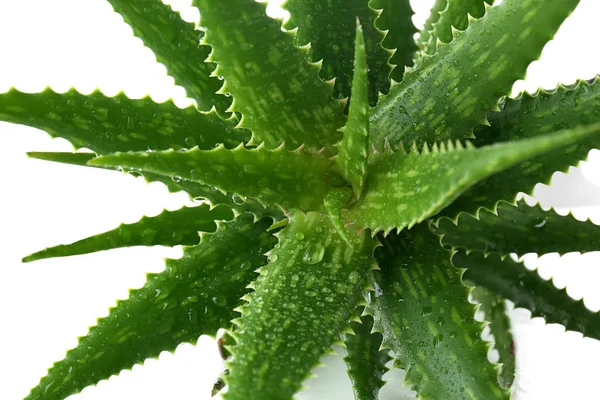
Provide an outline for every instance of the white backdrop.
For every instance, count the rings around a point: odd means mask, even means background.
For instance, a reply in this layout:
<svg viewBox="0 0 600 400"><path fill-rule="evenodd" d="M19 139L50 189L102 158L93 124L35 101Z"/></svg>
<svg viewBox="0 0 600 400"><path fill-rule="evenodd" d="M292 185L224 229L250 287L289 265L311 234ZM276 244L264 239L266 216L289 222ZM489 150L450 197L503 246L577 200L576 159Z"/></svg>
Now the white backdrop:
<svg viewBox="0 0 600 400"><path fill-rule="evenodd" d="M127 298L127 289L143 286L145 273L162 271L164 257L179 257L182 249L152 248L125 249L21 265L21 257L46 246L73 241L117 226L121 222L131 223L146 215L157 215L163 208L176 209L187 202L185 194L169 194L161 184L147 184L128 175L26 159L25 151L71 151L71 146L63 139L51 139L42 131L0 122L0 314L0 400L22 399L51 365L65 354L98 318L104 316L117 299ZM173 96L180 106L187 103L183 89L174 86L166 71L104 0L0 0L0 93L14 86L23 91L40 91L47 85L60 92L74 86L85 94L97 87L110 96L122 88L128 96L140 98L148 92L157 102ZM554 325L545 325L541 319L530 320L526 311L516 310L512 316L517 339L519 376L515 398L524 400L599 399L597 379L600 368L600 343ZM197 346L181 345L174 354L162 353L158 360L150 360L69 398L73 400L110 399L209 399L211 386L222 366L212 340L202 336ZM573 83L576 78L591 78L600 72L600 55L598 51L600 3L596 0L581 0L581 5L544 51L542 59L529 68L526 82L517 82L516 89L554 88L558 82ZM556 174L551 187L538 186L536 194L544 206L558 206L563 214L571 207L578 219L590 217L600 225L600 152L592 150L589 162L567 174ZM576 298L585 297L586 304L595 311L600 310L599 271L600 252L583 255L530 257L531 267L539 265L541 275L564 287ZM316 369L319 378L305 382L310 389L297 396L302 399L352 399L351 390L339 357L325 357L328 367ZM401 371L394 371L386 377L392 382L382 390L382 400L411 398L409 392L400 388ZM433 0L414 1L416 23L421 25ZM190 0L172 1L176 9L186 8L185 18L196 19L198 14L189 8Z"/></svg>

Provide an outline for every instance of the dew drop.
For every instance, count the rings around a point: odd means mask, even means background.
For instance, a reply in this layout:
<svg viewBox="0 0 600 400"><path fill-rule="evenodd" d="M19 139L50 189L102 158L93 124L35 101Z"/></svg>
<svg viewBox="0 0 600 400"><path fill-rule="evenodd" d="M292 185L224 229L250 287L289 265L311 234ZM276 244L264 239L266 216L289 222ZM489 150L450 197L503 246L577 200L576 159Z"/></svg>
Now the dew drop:
<svg viewBox="0 0 600 400"><path fill-rule="evenodd" d="M349 274L348 279L351 283L356 284L358 281L360 277L358 272L354 271Z"/></svg>
<svg viewBox="0 0 600 400"><path fill-rule="evenodd" d="M305 236L304 235L302 232L297 232L295 235L296 239L299 240L303 240Z"/></svg>
<svg viewBox="0 0 600 400"><path fill-rule="evenodd" d="M310 246L306 252L303 257L303 261L308 264L315 264L321 262L324 256L325 248L321 244L315 243Z"/></svg>

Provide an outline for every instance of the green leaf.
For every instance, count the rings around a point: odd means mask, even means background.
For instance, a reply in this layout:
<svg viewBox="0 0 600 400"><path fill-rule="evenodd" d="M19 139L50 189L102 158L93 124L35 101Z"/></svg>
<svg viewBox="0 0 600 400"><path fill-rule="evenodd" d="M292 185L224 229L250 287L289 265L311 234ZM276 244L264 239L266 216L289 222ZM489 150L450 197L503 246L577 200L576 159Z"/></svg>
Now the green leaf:
<svg viewBox="0 0 600 400"><path fill-rule="evenodd" d="M467 255L461 251L455 254L452 261L456 266L467 269L463 278L486 288L504 298L513 301L516 307L522 307L530 310L534 317L543 317L547 323L560 323L568 330L578 331L589 337L600 339L600 314L593 312L586 308L582 300L577 301L571 298L564 289L558 289L552 282L542 279L536 271L530 271L521 263L516 262L507 256L503 258L498 254L492 253L486 256L478 252L474 252Z"/></svg>
<svg viewBox="0 0 600 400"><path fill-rule="evenodd" d="M501 141L515 140L534 137L564 129L587 125L600 119L600 84L595 80L591 84L583 80L570 87L559 86L555 91L549 92L541 90L531 96L527 91L515 99L507 99L502 103L500 112L491 112L488 116L491 126L476 130L476 146L482 146ZM473 213L481 206L493 210L500 199L513 203L519 191L531 194L537 183L548 183L555 171L566 172L570 166L577 165L580 160L584 160L591 149L600 147L600 138L590 137L568 147L559 149L540 157L533 158L477 184L455 201L443 214L454 217L461 211Z"/></svg>
<svg viewBox="0 0 600 400"><path fill-rule="evenodd" d="M335 159L337 167L341 174L352 186L356 198L360 197L365 180L368 155L368 141L369 119L367 64L364 39L361 26L357 21L356 30L354 73L352 85L352 100L350 105L348 122L341 130L343 134L343 139L338 145L339 152Z"/></svg>
<svg viewBox="0 0 600 400"><path fill-rule="evenodd" d="M223 191L235 193L242 196L248 196L267 204L278 205L284 209L319 210L323 209L322 200L328 191L327 174L332 162L321 155L312 155L301 150L288 151L282 146L274 150L266 150L263 145L251 150L240 146L232 151L220 146L214 149L205 151L196 148L186 151L142 152L136 153L118 153L89 160L91 165L118 166L186 179L217 187Z"/></svg>
<svg viewBox="0 0 600 400"><path fill-rule="evenodd" d="M380 389L385 383L383 376L388 370L386 364L391 358L386 350L380 349L383 337L379 332L372 332L373 324L373 318L369 315L360 316L360 321L355 321L349 322L353 333L347 333L342 336L345 344L347 354L344 360L348 369L348 374L351 380L354 392L354 396L355 400L376 400Z"/></svg>
<svg viewBox="0 0 600 400"><path fill-rule="evenodd" d="M186 248L183 257L177 260L167 260L165 272L149 275L143 288L130 291L129 299L118 302L106 318L100 319L95 327L90 328L88 336L80 338L78 346L68 352L65 359L55 364L26 399L60 400L150 357L158 357L161 351L174 351L177 345L183 342L195 342L201 334L215 335L218 329L229 325L235 313L230 311L240 303L240 297L247 292L246 287L256 275L254 271L267 261L263 253L274 246L276 239L265 231L271 223L271 219L263 219L254 224L252 215L245 214L232 221L221 224L215 233L205 235L199 245Z"/></svg>
<svg viewBox="0 0 600 400"><path fill-rule="evenodd" d="M497 215L486 209L481 209L477 217L464 213L459 214L456 224L451 220L445 217L436 222L437 227L433 226L435 233L443 235L442 243L448 246L465 249L469 251L496 252L504 255L514 253L521 255L529 253L543 254L556 252L563 254L570 252L584 252L600 250L600 227L589 221L582 222L574 218L571 214L564 216L557 214L552 210L546 212L538 205L531 207L521 200L516 206L503 202L499 203L497 210Z"/></svg>
<svg viewBox="0 0 600 400"><path fill-rule="evenodd" d="M475 306L468 301L469 290L461 281L462 272L450 263L450 253L441 247L436 236L430 233L426 225L421 225L398 235L391 234L386 238L380 237L383 247L377 249L376 255L381 271L375 280L380 289L371 299L370 306L374 312L375 328L383 333L383 344L394 352L397 366L406 370L405 382L418 393L419 398L435 400L464 399L509 399L509 394L496 383L497 368L487 360L488 344L481 339L483 324L475 320Z"/></svg>
<svg viewBox="0 0 600 400"><path fill-rule="evenodd" d="M224 204L211 209L209 205L204 204L196 207L184 207L175 211L164 210L161 214L154 217L143 216L138 222L131 224L122 224L117 228L70 244L51 247L23 258L22 262L29 262L49 258L59 257L90 253L99 251L132 246L151 246L156 245L169 246L198 244L200 240L200 232L214 232L217 227L215 220L230 220L234 217L232 210Z"/></svg>
<svg viewBox="0 0 600 400"><path fill-rule="evenodd" d="M29 94L10 89L7 93L0 93L0 120L29 126L43 130L53 137L60 137L66 139L78 148L84 147L101 154L123 151L159 150L189 148L195 146L205 149L210 149L221 143L231 148L249 140L249 131L234 128L231 122L221 120L215 112L199 113L193 106L182 110L169 101L162 103L155 103L148 97L137 100L129 99L122 92L113 97L107 97L97 90L88 95L83 95L72 89L63 94L55 93L50 88L38 93Z"/></svg>
<svg viewBox="0 0 600 400"><path fill-rule="evenodd" d="M356 0L352 1L342 0L288 0L283 7L290 12L290 18L285 25L286 29L298 28L296 35L296 44L304 46L310 43L310 60L316 62L322 60L320 76L327 81L335 78L334 93L335 97L344 98L349 97L351 93L353 70L355 33L356 19L360 20L367 45L367 58L368 66L365 70L368 75L366 96L371 105L375 105L380 92L388 93L390 84L389 75L391 71L391 67L388 62L391 56L391 52L381 46L385 34L374 26L377 14L370 6L369 0ZM354 89L351 96L354 97Z"/></svg>
<svg viewBox="0 0 600 400"><path fill-rule="evenodd" d="M232 334L238 343L232 348L233 358L228 364L230 373L226 378L229 388L223 399L230 400L252 400L291 399L320 358L340 336L361 300L368 283L369 272L373 266L372 252L376 243L365 233L359 236L351 234L352 248L338 235L327 216L316 213L303 214L296 212L291 215L289 224L280 234L280 241L270 256L270 263L261 269L259 278L253 284L255 291L247 296L248 303L241 308L242 317L237 322L238 327Z"/></svg>
<svg viewBox="0 0 600 400"><path fill-rule="evenodd" d="M402 81L404 73L405 67L413 65L413 60L417 47L414 36L417 31L412 22L413 11L410 4L410 0L371 0L369 4L371 8L382 11L375 23L376 27L383 31L387 32L382 46L395 52L389 62L394 66L391 74L391 78L398 82Z"/></svg>
<svg viewBox="0 0 600 400"><path fill-rule="evenodd" d="M173 11L170 6L166 5L160 0L108 0L113 7L133 29L134 34L142 40L154 53L158 61L166 67L168 73L175 79L175 83L185 88L188 96L196 101L199 109L203 111L209 111L214 106L221 115L226 115L225 111L231 104L231 99L221 94L216 93L221 87L223 83L211 75L215 68L215 64L204 62L211 50L209 46L199 44L204 32L195 29L195 25L182 20L179 13Z"/></svg>
<svg viewBox="0 0 600 400"><path fill-rule="evenodd" d="M325 208L329 215L331 221L340 236L350 245L351 245L345 226L342 210L347 202L352 198L351 188L343 187L341 188L334 188L329 191L325 197L323 202Z"/></svg>
<svg viewBox="0 0 600 400"><path fill-rule="evenodd" d="M148 182L160 182L167 186L168 190L173 193L183 191L187 193L193 200L207 200L214 206L225 204L230 208L240 213L246 212L250 212L259 217L271 217L277 220L283 219L283 215L279 209L265 207L259 203L251 199L245 198L229 193L223 193L216 189L209 186L183 179L173 178L168 176L146 172L142 173L131 170L127 172L135 176L140 175ZM90 160L98 156L94 153L75 153L53 152L28 152L28 157L81 166L105 169L119 171L124 171L119 167L110 167L94 166L87 164Z"/></svg>
<svg viewBox="0 0 600 400"><path fill-rule="evenodd" d="M464 191L477 182L514 165L552 150L574 144L600 132L600 123L589 126L555 133L515 142L505 142L479 148L468 147L464 149L459 141L455 146L449 141L447 149L444 144L439 148L435 145L431 151L425 146L421 153L415 147L407 154L403 151L393 152L389 149L382 153L372 154L369 159L368 176L363 196L348 210L348 217L363 227L367 227L375 231L409 228L440 211Z"/></svg>
<svg viewBox="0 0 600 400"><path fill-rule="evenodd" d="M231 110L241 112L243 116L240 125L253 131L253 144L265 143L266 147L273 148L284 142L290 148L296 148L304 144L310 151L317 151L324 147L330 147L340 139L338 130L345 122L342 103L332 98L331 87L320 80L318 66L307 63L305 51L295 47L293 33L281 31L281 23L268 17L265 12L266 3L258 3L253 0L218 1L208 0L194 0L193 4L200 9L202 26L208 30L203 42L214 47L209 59L219 65L213 74L225 77L225 84L221 91L231 93L235 100Z"/></svg>
<svg viewBox="0 0 600 400"><path fill-rule="evenodd" d="M436 53L432 56L424 55L418 67L406 74L403 82L393 87L387 97L382 98L372 113L370 134L372 143L381 148L386 137L394 144L401 139L407 144L414 140L419 144L451 138L458 139L471 137L473 127L478 124L485 124L487 112L497 108L498 99L510 93L514 81L524 77L528 64L538 58L545 44L575 7L580 0L505 0L502 4L488 9L484 18L471 21L468 29L464 32L454 31L454 40L449 44L439 44Z"/></svg>
<svg viewBox="0 0 600 400"><path fill-rule="evenodd" d="M429 54L434 54L436 49L438 39L444 43L450 43L453 38L453 28L463 31L469 26L469 16L479 19L483 17L486 9L485 4L492 5L494 0L438 0L432 9L431 14L420 34L419 42L425 52Z"/></svg>
<svg viewBox="0 0 600 400"><path fill-rule="evenodd" d="M490 331L494 338L494 348L498 351L501 368L498 378L501 387L508 389L512 386L515 378L515 370L516 366L514 341L511 329L510 320L507 311L505 300L499 296L480 286L474 288L471 293L474 300L480 304L480 311L484 313L485 320L489 322Z"/></svg>

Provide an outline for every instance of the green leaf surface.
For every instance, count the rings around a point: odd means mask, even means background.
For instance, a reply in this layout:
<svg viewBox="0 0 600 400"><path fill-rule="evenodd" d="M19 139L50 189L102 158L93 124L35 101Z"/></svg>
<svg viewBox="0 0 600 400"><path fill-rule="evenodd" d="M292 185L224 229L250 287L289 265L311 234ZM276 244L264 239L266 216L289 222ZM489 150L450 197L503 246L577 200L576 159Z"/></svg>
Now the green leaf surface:
<svg viewBox="0 0 600 400"><path fill-rule="evenodd" d="M385 364L392 359L386 349L380 349L383 337L379 332L371 332L373 327L374 322L372 316L368 315L360 316L360 322L356 321L349 322L353 333L347 333L343 335L343 338L347 354L344 360L348 369L348 374L352 383L355 400L377 400L380 389L385 383L382 376L389 370Z"/></svg>
<svg viewBox="0 0 600 400"><path fill-rule="evenodd" d="M229 193L223 193L212 187L191 181L148 172L141 173L138 171L131 170L127 172L135 176L141 175L148 182L160 182L167 186L168 190L173 193L184 191L194 200L207 200L214 206L222 204L226 204L232 209L240 213L246 212L250 212L259 217L271 217L277 220L283 219L283 215L279 209L265 207L259 203L251 199L245 198ZM28 152L28 157L44 160L64 163L73 165L120 171L124 170L119 167L112 167L92 166L87 163L98 156L94 153L41 152Z"/></svg>
<svg viewBox="0 0 600 400"><path fill-rule="evenodd" d="M501 141L517 140L547 134L564 129L587 125L600 121L600 85L597 79L590 83L581 80L569 88L559 85L556 90L549 92L541 90L532 95L526 92L513 99L506 99L501 105L499 112L492 112L487 115L491 126L475 130L477 138L474 143L479 147ZM589 151L594 148L600 148L600 137L590 137L568 147L559 149L540 157L533 158L477 184L455 201L443 214L454 217L461 211L473 213L481 206L493 210L499 199L513 203L519 191L531 194L537 183L549 183L554 172L561 171L566 172L570 166L574 166L586 158Z"/></svg>
<svg viewBox="0 0 600 400"><path fill-rule="evenodd" d="M371 8L381 11L381 13L375 22L376 27L383 31L387 32L382 46L395 52L389 62L393 65L391 76L397 82L402 81L404 73L405 67L413 65L413 58L418 48L414 39L414 36L417 31L412 21L412 17L414 13L410 4L410 0L371 0L369 4Z"/></svg>
<svg viewBox="0 0 600 400"><path fill-rule="evenodd" d="M71 244L54 246L32 254L24 258L22 262L29 262L42 259L83 254L124 247L163 245L161 246L194 245L200 243L200 232L214 232L217 227L215 220L231 220L234 216L232 211L227 205L220 205L212 209L209 205L204 204L196 207L184 207L178 210L172 211L165 210L157 216L151 217L144 216L138 222L131 224L121 224L118 228L80 240Z"/></svg>
<svg viewBox="0 0 600 400"><path fill-rule="evenodd" d="M219 328L226 327L237 313L230 311L240 303L240 297L247 292L246 286L256 277L255 270L266 262L265 252L276 244L276 239L265 231L271 223L271 219L263 219L254 224L252 215L245 214L232 221L221 224L215 233L205 235L199 245L186 248L181 259L167 260L165 272L149 275L146 284L140 289L132 290L128 300L119 301L106 317L99 320L96 326L91 328L87 336L80 338L78 346L68 352L65 359L55 364L26 399L31 400L61 400L72 394L151 357L158 357L161 351L174 351L177 345L183 342L195 342L201 334L215 335Z"/></svg>
<svg viewBox="0 0 600 400"><path fill-rule="evenodd" d="M270 263L261 269L259 277L253 284L255 291L247 296L248 303L241 308L242 317L236 321L239 327L232 333L238 343L232 348L233 358L228 364L230 373L226 378L229 389L223 398L227 400L274 400L291 399L322 355L327 352L348 326L348 321L363 298L363 290L367 288L369 272L373 266L372 252L376 243L367 235L351 234L352 248L340 237L327 216L316 213L303 214L295 211L290 218L290 223L280 234L280 241L270 255Z"/></svg>
<svg viewBox="0 0 600 400"><path fill-rule="evenodd" d="M130 99L121 92L113 97L107 97L97 90L88 95L83 95L73 89L61 94L46 88L43 92L30 94L11 89L7 93L0 93L0 120L29 126L43 130L53 137L60 137L66 139L78 148L84 147L101 154L123 151L136 151L178 149L196 146L208 150L223 142L230 149L250 139L248 130L235 129L230 121L222 121L215 112L200 113L193 106L182 110L171 102L155 103L148 97L136 100Z"/></svg>
<svg viewBox="0 0 600 400"><path fill-rule="evenodd" d="M318 210L323 209L322 201L327 192L328 186L326 179L332 162L321 155L313 155L300 150L288 151L282 146L274 150L268 150L263 146L253 149L247 149L241 146L232 151L220 146L214 149L206 151L195 148L187 151L177 151L126 153L117 153L113 155L103 156L90 160L90 165L118 166L190 180L217 187L223 191L254 198L266 204L277 205L285 209Z"/></svg>
<svg viewBox="0 0 600 400"><path fill-rule="evenodd" d="M484 18L471 21L468 29L464 32L454 31L454 40L449 44L439 44L434 56L424 55L415 69L406 74L402 83L393 87L388 95L382 98L372 113L370 134L372 143L381 148L386 137L395 145L401 138L406 144L414 140L419 144L451 138L460 139L471 137L474 125L485 124L487 112L497 108L498 99L510 93L514 81L524 77L528 64L538 58L546 42L550 40L565 18L572 12L580 0L505 0L499 5L488 9Z"/></svg>
<svg viewBox="0 0 600 400"><path fill-rule="evenodd" d="M160 0L108 0L113 7L133 29L134 34L142 40L154 53L158 61L166 67L168 73L175 79L175 83L185 88L188 96L195 100L200 110L209 111L214 106L221 115L226 115L225 111L231 104L231 99L221 94L217 94L223 83L211 75L215 68L215 64L204 62L211 50L209 46L199 44L204 32L195 29L195 24L182 20L178 12L173 11L170 6L166 5Z"/></svg>
<svg viewBox="0 0 600 400"><path fill-rule="evenodd" d="M444 43L450 43L453 38L453 28L463 31L469 26L469 15L474 18L478 19L483 17L485 13L485 4L492 5L494 0L438 0L432 9L431 15L426 22L424 29L420 34L419 42L425 52L429 54L434 54L437 46L437 39Z"/></svg>
<svg viewBox="0 0 600 400"><path fill-rule="evenodd" d="M270 149L284 142L290 148L296 148L304 144L310 151L317 151L324 147L330 147L340 139L338 129L346 123L343 111L344 105L331 96L332 85L325 84L319 79L319 66L308 64L306 52L294 46L294 33L281 31L281 22L267 17L265 10L266 4L248 0L217 1L209 0L194 0L193 4L200 9L202 26L208 30L203 42L213 47L209 60L219 64L214 74L225 77L225 84L221 91L232 95L235 99L231 109L242 113L241 126L252 129L254 145L264 142Z"/></svg>
<svg viewBox="0 0 600 400"><path fill-rule="evenodd" d="M467 255L463 252L459 252L453 257L452 261L456 266L467 269L463 278L486 288L496 294L515 303L515 307L522 307L530 310L533 317L543 317L547 323L556 323L561 324L568 330L578 331L591 338L600 339L600 314L588 310L582 300L575 300L568 295L565 289L558 289L552 282L542 279L536 271L529 270L521 263L515 262L509 257L502 258L499 254L492 253L486 256L478 252L474 252Z"/></svg>
<svg viewBox="0 0 600 400"><path fill-rule="evenodd" d="M368 80L367 99L371 105L375 105L380 92L387 93L390 85L389 75L391 71L391 67L388 62L391 56L391 52L381 46L385 34L374 26L377 13L370 7L369 0L288 0L283 7L290 12L290 18L285 25L286 29L298 28L296 35L296 44L304 46L310 43L310 60L314 62L322 60L320 76L325 80L335 79L334 96L341 98L350 97L353 77L353 61L355 57L355 27L357 18L361 21L367 51ZM356 94L352 88L352 98Z"/></svg>
<svg viewBox="0 0 600 400"><path fill-rule="evenodd" d="M505 300L499 296L480 286L474 288L471 293L474 300L480 304L480 311L483 312L485 320L489 322L490 331L494 338L494 348L498 351L501 368L498 378L501 387L508 389L512 386L515 378L516 361L515 358L515 346Z"/></svg>
<svg viewBox="0 0 600 400"><path fill-rule="evenodd" d="M350 188L346 187L334 188L329 191L325 197L323 202L326 210L329 215L331 222L342 238L350 245L351 245L345 226L342 210L347 202L351 199L352 194Z"/></svg>
<svg viewBox="0 0 600 400"><path fill-rule="evenodd" d="M354 77L352 83L352 99L349 110L349 117L346 125L342 128L343 138L338 145L339 151L335 159L337 167L341 174L352 186L355 197L359 199L365 181L368 156L368 144L369 117L367 63L364 39L361 26L357 22L356 29L355 56L354 67Z"/></svg>
<svg viewBox="0 0 600 400"><path fill-rule="evenodd" d="M431 151L425 146L420 153L415 147L407 154L402 151L394 152L388 149L383 153L372 154L369 159L369 177L366 182L364 194L348 211L348 217L360 225L376 231L408 228L440 211L464 191L477 182L514 165L558 148L565 148L600 132L600 123L589 126L550 134L514 142L505 142L479 148L469 147L463 148L459 141L455 146L449 141L447 148L444 144L440 147L434 146Z"/></svg>
<svg viewBox="0 0 600 400"><path fill-rule="evenodd" d="M538 205L530 207L522 199L516 206L503 202L499 203L497 210L497 215L486 209L481 209L477 218L467 213L458 214L457 224L445 216L436 222L437 227L433 226L434 232L443 235L442 242L446 246L484 252L496 252L503 255L514 253L521 255L529 253L545 254L557 252L561 254L576 252L600 251L600 227L589 220L584 222L576 219L570 214L564 217L551 210L545 211Z"/></svg>
<svg viewBox="0 0 600 400"><path fill-rule="evenodd" d="M375 281L381 289L371 299L370 306L374 313L376 330L383 332L383 344L394 352L396 359L395 365L406 370L405 381L422 399L437 400L487 399L509 399L509 394L497 385L497 368L487 360L488 344L481 339L483 324L475 320L475 306L468 301L469 290L461 281L462 272L450 263L450 253L441 247L436 236L430 233L426 225L422 225L398 235L392 234L384 238L380 235L383 246L377 249L376 256L381 272L377 274Z"/></svg>

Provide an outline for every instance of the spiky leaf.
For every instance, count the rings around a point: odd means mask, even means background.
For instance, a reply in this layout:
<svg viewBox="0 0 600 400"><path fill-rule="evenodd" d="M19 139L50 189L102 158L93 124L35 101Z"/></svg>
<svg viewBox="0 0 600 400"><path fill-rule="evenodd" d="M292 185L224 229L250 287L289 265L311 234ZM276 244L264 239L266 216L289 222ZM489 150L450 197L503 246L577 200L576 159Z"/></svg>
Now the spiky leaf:
<svg viewBox="0 0 600 400"><path fill-rule="evenodd" d="M468 302L469 289L461 282L462 271L454 267L449 260L450 253L440 246L436 236L428 232L427 225L419 225L412 230L380 239L384 245L375 252L381 270L375 280L382 290L371 298L370 306L375 312L375 328L383 333L383 343L393 351L397 360L395 365L406 370L405 382L411 386L421 398L434 400L465 399L509 399L508 393L499 387L496 381L497 368L487 361L488 346L481 338L482 324L475 320L475 306Z"/></svg>
<svg viewBox="0 0 600 400"><path fill-rule="evenodd" d="M343 134L343 140L338 144L339 152L335 160L338 169L343 177L352 184L355 197L359 199L367 173L368 149L369 109L368 96L367 62L364 39L361 26L357 23L356 32L354 70L354 77L352 83L352 101L350 105L348 122L341 130Z"/></svg>
<svg viewBox="0 0 600 400"><path fill-rule="evenodd" d="M476 149L472 147L464 148L460 144L436 147L429 151L426 146L421 153L414 147L407 155L403 151L393 152L389 150L371 155L369 159L369 177L366 183L364 195L350 208L348 215L356 222L371 229L388 231L394 228L410 227L437 213L468 188L479 181L523 161L555 149L568 146L600 132L600 123L585 127L513 142L501 143Z"/></svg>
<svg viewBox="0 0 600 400"><path fill-rule="evenodd" d="M358 17L362 25L367 46L368 74L368 80L369 86L365 95L371 105L375 105L380 92L387 93L390 85L389 76L391 69L388 63L391 53L380 45L384 38L384 33L375 27L376 12L369 6L369 0L289 0L283 5L290 13L290 18L284 26L288 29L298 28L296 35L296 44L301 45L306 45L310 43L310 60L316 62L322 60L321 77L326 80L335 78L334 95L343 98L349 97L351 92L353 71L353 61L355 57L355 41L354 28ZM354 97L354 88L351 95Z"/></svg>
<svg viewBox="0 0 600 400"><path fill-rule="evenodd" d="M199 146L204 149L210 149L221 143L231 148L249 140L249 131L241 129L234 129L231 123L221 120L215 112L207 113L199 113L193 106L182 110L169 101L157 104L148 97L137 100L130 99L121 92L113 97L107 97L97 90L88 95L83 95L73 89L61 94L55 93L50 88L38 93L23 93L11 88L8 92L0 94L0 120L25 125L44 130L52 136L65 138L76 147L84 147L101 154L119 151L135 151L177 149Z"/></svg>
<svg viewBox="0 0 600 400"><path fill-rule="evenodd" d="M434 229L436 233L443 235L442 242L446 245L453 247L484 252L497 252L503 254L515 253L522 255L530 252L541 254L556 252L563 254L570 252L584 252L600 250L600 227L589 220L584 222L575 219L572 215L562 216L551 210L546 212L538 205L531 207L521 200L516 206L501 201L497 208L497 215L486 209L481 209L477 218L469 214L461 213L455 223L446 217L440 219Z"/></svg>
<svg viewBox="0 0 600 400"><path fill-rule="evenodd" d="M228 325L235 314L231 310L239 304L241 296L247 292L246 286L255 278L255 269L267 262L263 254L275 244L275 238L266 231L272 221L266 218L254 224L252 215L242 215L233 221L222 224L215 233L205 235L199 245L186 248L183 257L177 260L167 260L165 272L149 275L144 287L130 292L129 299L118 302L107 317L100 319L87 336L80 338L78 346L68 352L65 359L55 364L26 399L31 400L60 400L150 357L157 357L162 350L172 351L182 342L195 342L201 334L215 335L218 329Z"/></svg>
<svg viewBox="0 0 600 400"><path fill-rule="evenodd" d="M389 94L380 101L372 113L370 134L372 142L380 148L386 137L393 143L401 139L407 143L414 140L420 143L452 138L470 138L474 125L485 123L486 112L496 108L498 99L503 96L509 94L514 81L523 77L529 63L538 58L546 42L550 40L563 21L578 4L579 0L506 0L501 4L489 9L483 19L473 21L465 32L456 31L451 44L440 44L433 56L424 56L416 69L406 74L403 82L391 89Z"/></svg>
<svg viewBox="0 0 600 400"><path fill-rule="evenodd" d="M567 294L565 289L558 289L552 282L542 279L536 271L529 270L521 263L515 262L508 256L503 258L498 254L491 253L486 257L482 253L474 252L467 255L463 252L458 252L452 259L453 264L462 268L467 268L464 278L495 293L504 298L513 301L516 307L522 307L530 310L534 317L542 317L549 323L560 323L568 330L578 331L589 337L600 339L600 314L590 311L584 304L582 300L576 301Z"/></svg>
<svg viewBox="0 0 600 400"><path fill-rule="evenodd" d="M223 116L225 111L231 105L231 99L216 93L221 87L223 83L211 75L215 68L213 63L204 62L211 50L209 46L199 44L203 36L203 31L196 30L195 24L183 21L179 14L159 0L108 0L113 7L133 29L135 35L141 39L154 53L158 61L164 65L171 76L175 79L175 83L185 88L188 96L195 100L200 110L208 111L214 106Z"/></svg>
<svg viewBox="0 0 600 400"><path fill-rule="evenodd" d="M254 144L266 143L267 147L275 147L284 142L291 148L296 148L303 144L310 150L316 151L324 147L329 147L339 140L338 129L344 124L343 105L331 97L331 88L320 81L318 66L307 64L306 53L294 46L293 34L281 31L281 23L268 17L265 11L266 5L250 0L238 0L225 2L208 0L194 0L193 4L200 9L202 26L208 30L203 42L214 47L209 59L218 64L215 74L223 76L226 82L221 91L231 93L235 100L231 108L243 114L241 125L252 130Z"/></svg>
<svg viewBox="0 0 600 400"><path fill-rule="evenodd" d="M209 205L201 205L196 207L184 207L178 210L172 211L165 210L160 214L154 217L145 216L137 222L132 224L122 224L117 228L70 244L54 246L32 254L22 259L24 263L42 259L84 254L123 247L163 245L163 246L190 245L198 244L200 240L199 232L214 232L216 228L215 220L233 220L233 211L225 205L218 206L212 209Z"/></svg>
<svg viewBox="0 0 600 400"><path fill-rule="evenodd" d="M444 43L450 43L453 38L453 28L460 30L466 30L469 24L469 16L476 18L482 18L485 13L485 4L492 4L494 0L437 0L433 8L432 12L425 25L424 30L420 33L419 41L425 52L429 54L435 54L437 39Z"/></svg>
<svg viewBox="0 0 600 400"><path fill-rule="evenodd" d="M274 150L268 150L262 146L254 149L247 149L241 146L232 151L220 146L212 150L204 151L196 148L188 151L177 151L125 153L103 156L90 160L90 165L118 166L187 179L216 187L223 191L235 193L239 195L252 197L267 204L278 205L285 209L294 208L305 210L322 210L322 200L327 192L328 185L326 180L331 163L327 158L317 155L312 155L300 150L291 152L282 147Z"/></svg>
<svg viewBox="0 0 600 400"><path fill-rule="evenodd" d="M506 301L504 299L481 286L474 288L471 293L474 300L480 304L480 311L483 312L485 320L489 322L490 331L494 338L494 348L498 351L501 368L498 378L499 382L502 387L507 389L511 387L515 378L515 371L516 365L514 340L511 330L511 326L509 317L507 313Z"/></svg>
<svg viewBox="0 0 600 400"><path fill-rule="evenodd" d="M412 22L413 11L410 4L410 0L371 0L369 4L373 9L380 10L381 13L374 23L378 28L386 32L385 38L382 46L394 52L390 62L393 66L391 77L399 83L403 78L405 67L413 65L413 60L417 47L414 36L417 31Z"/></svg>
<svg viewBox="0 0 600 400"><path fill-rule="evenodd" d="M348 325L348 320L363 297L372 263L371 256L374 244L368 235L351 235L352 248L341 238L326 216L316 213L293 213L287 227L281 232L279 246L274 249L270 257L270 263L261 269L259 279L253 284L255 291L248 296L248 304L242 307L242 316L238 321L238 327L234 333L237 343L232 350L233 358L229 363L230 374L226 378L229 388L224 398L228 400L270 400L291 398L322 354L328 350Z"/></svg>
<svg viewBox="0 0 600 400"><path fill-rule="evenodd" d="M378 332L372 332L373 324L373 318L369 315L360 316L360 321L352 321L350 324L352 333L343 334L343 338L347 354L344 360L348 368L348 374L352 382L355 400L377 400L379 391L384 384L383 376L388 370L386 364L391 358L386 349L381 349L382 339L382 335Z"/></svg>
<svg viewBox="0 0 600 400"><path fill-rule="evenodd" d="M263 206L254 200L227 193L223 193L212 187L191 181L148 172L141 173L138 171L128 170L133 175L142 175L147 182L162 182L172 193L183 191L187 193L193 200L206 200L214 206L222 204L225 204L239 213L250 212L259 217L271 217L277 220L282 219L283 215L279 209ZM110 167L92 166L87 163L98 155L92 153L41 152L28 152L28 157L44 160L64 163L74 165L98 168L119 171L124 170L119 167Z"/></svg>
<svg viewBox="0 0 600 400"><path fill-rule="evenodd" d="M491 126L477 129L475 142L479 147L497 142L535 137L568 128L572 128L600 121L600 85L596 79L591 82L581 81L570 87L559 85L556 90L549 92L541 90L531 96L527 91L515 99L507 99L502 103L500 112L492 112L487 115ZM474 214L479 206L493 209L499 200L513 202L519 192L532 193L536 183L549 183L553 173L557 171L566 172L570 166L574 166L586 158L589 151L594 148L600 148L600 138L591 137L575 144L529 160L477 184L454 202L444 213L449 216L456 216L461 210Z"/></svg>

